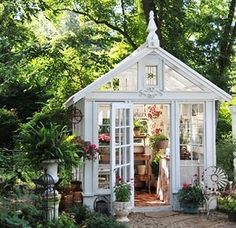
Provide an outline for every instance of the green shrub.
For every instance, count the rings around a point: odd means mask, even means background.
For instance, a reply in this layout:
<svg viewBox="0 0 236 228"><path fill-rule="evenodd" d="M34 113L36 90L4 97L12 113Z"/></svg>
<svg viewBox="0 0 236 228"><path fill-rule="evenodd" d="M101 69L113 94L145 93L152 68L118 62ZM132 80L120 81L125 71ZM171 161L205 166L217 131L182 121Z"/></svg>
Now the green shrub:
<svg viewBox="0 0 236 228"><path fill-rule="evenodd" d="M88 207L78 204L74 204L70 209L69 212L73 214L77 223L81 224L82 223L91 215L91 212Z"/></svg>
<svg viewBox="0 0 236 228"><path fill-rule="evenodd" d="M219 141L216 146L217 162L217 166L219 166L223 169L224 169L228 176L229 180L234 180L234 171L233 160L235 156L234 155L234 151L236 151L236 145L232 140L230 136Z"/></svg>
<svg viewBox="0 0 236 228"><path fill-rule="evenodd" d="M21 128L28 128L28 124L34 127L41 125L41 123L46 127L50 125L50 123L63 126L65 125L70 126L68 115L67 111L63 108L56 107L51 109L47 107L43 109L41 110L43 111L35 113L28 123L24 124Z"/></svg>
<svg viewBox="0 0 236 228"><path fill-rule="evenodd" d="M56 221L47 223L46 226L37 226L37 228L45 228L43 227L52 228L74 228L78 227L78 226L73 218L70 217L67 213L63 212Z"/></svg>
<svg viewBox="0 0 236 228"><path fill-rule="evenodd" d="M226 213L235 213L236 211L236 192L234 192L228 195L225 195L221 196L218 200L218 204L219 210L220 210Z"/></svg>
<svg viewBox="0 0 236 228"><path fill-rule="evenodd" d="M128 226L124 224L120 223L115 220L115 218L101 214L97 213L93 213L85 222L85 226L88 228L121 228L127 228Z"/></svg>
<svg viewBox="0 0 236 228"><path fill-rule="evenodd" d="M12 148L13 146L13 138L16 133L16 130L19 128L20 122L15 112L13 111L9 111L3 108L1 108L0 111L0 147L4 148Z"/></svg>

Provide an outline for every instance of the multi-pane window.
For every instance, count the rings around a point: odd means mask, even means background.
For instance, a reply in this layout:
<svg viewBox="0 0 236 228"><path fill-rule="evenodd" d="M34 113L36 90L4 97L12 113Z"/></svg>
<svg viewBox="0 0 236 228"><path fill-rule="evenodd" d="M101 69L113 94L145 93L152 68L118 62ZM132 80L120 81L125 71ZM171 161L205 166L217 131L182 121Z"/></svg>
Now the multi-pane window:
<svg viewBox="0 0 236 228"><path fill-rule="evenodd" d="M194 179L199 177L202 171L204 160L204 119L204 115L203 104L180 104L179 128L179 142L180 146L181 176L181 182L183 183L188 182L186 183L191 183Z"/></svg>
<svg viewBox="0 0 236 228"><path fill-rule="evenodd" d="M145 85L148 86L156 86L158 85L158 81L157 66L155 65L146 65L145 70Z"/></svg>

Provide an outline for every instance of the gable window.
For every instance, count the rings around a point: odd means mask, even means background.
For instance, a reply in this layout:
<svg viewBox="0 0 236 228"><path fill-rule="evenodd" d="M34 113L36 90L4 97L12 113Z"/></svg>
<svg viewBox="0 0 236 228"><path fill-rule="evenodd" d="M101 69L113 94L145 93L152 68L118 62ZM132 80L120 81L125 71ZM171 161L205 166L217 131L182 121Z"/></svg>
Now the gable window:
<svg viewBox="0 0 236 228"><path fill-rule="evenodd" d="M155 65L147 65L145 71L146 71L145 74L145 85L148 86L157 86L158 84L157 66Z"/></svg>

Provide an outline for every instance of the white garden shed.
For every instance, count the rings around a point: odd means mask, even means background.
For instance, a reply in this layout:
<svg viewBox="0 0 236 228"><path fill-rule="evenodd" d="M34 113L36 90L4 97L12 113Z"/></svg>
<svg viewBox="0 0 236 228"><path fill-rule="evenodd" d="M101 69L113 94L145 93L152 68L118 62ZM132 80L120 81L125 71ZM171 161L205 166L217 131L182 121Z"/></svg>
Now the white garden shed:
<svg viewBox="0 0 236 228"><path fill-rule="evenodd" d="M216 131L215 108L216 101L230 101L231 96L192 69L159 46L159 39L155 32L157 28L151 11L148 29L148 35L145 43L121 62L113 69L86 87L69 98L65 103L66 107L73 106L83 117L80 122L75 122L73 128L74 134L81 136L84 140L94 142L100 149L101 153L98 160L86 161L82 171L81 178L83 185L83 203L93 209L97 199L102 197L111 203L114 199L114 187L116 179L119 175L132 185L132 205L134 209L150 206L157 208L166 208L162 205L177 210L177 193L183 183L192 183L202 172L208 166L215 165L216 161L215 136ZM149 138L155 134L163 134L169 138L167 148L151 149ZM157 153L161 158L159 168L159 177L151 173L151 162ZM141 134L135 136L133 131L134 125L137 120L142 126ZM139 203L140 199L145 202ZM144 197L139 198L144 193ZM140 170L143 166L144 171Z"/></svg>

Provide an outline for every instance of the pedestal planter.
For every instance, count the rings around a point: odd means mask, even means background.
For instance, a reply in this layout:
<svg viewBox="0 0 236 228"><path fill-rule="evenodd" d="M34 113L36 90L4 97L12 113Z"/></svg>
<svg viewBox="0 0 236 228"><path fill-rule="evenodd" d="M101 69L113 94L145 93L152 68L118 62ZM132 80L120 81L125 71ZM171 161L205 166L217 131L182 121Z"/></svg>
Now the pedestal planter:
<svg viewBox="0 0 236 228"><path fill-rule="evenodd" d="M59 211L59 205L61 197L61 196L59 193L58 195L53 197L49 197L46 199L44 199L44 207L43 216L45 221L51 221L56 220L58 219Z"/></svg>
<svg viewBox="0 0 236 228"><path fill-rule="evenodd" d="M54 180L54 184L56 184L57 183L59 179L57 175L58 173L58 165L59 161L55 159L51 159L53 160L46 160L42 162L42 164L45 171L46 169L46 173L50 175L53 179Z"/></svg>
<svg viewBox="0 0 236 228"><path fill-rule="evenodd" d="M115 201L114 203L113 201L113 209L117 219L117 221L122 222L128 222L129 220L127 216L129 215L131 207L131 202L119 202Z"/></svg>
<svg viewBox="0 0 236 228"><path fill-rule="evenodd" d="M182 204L183 212L186 213L190 214L194 214L198 213L198 205L197 204L193 204L189 203L190 204L184 203L186 204Z"/></svg>

